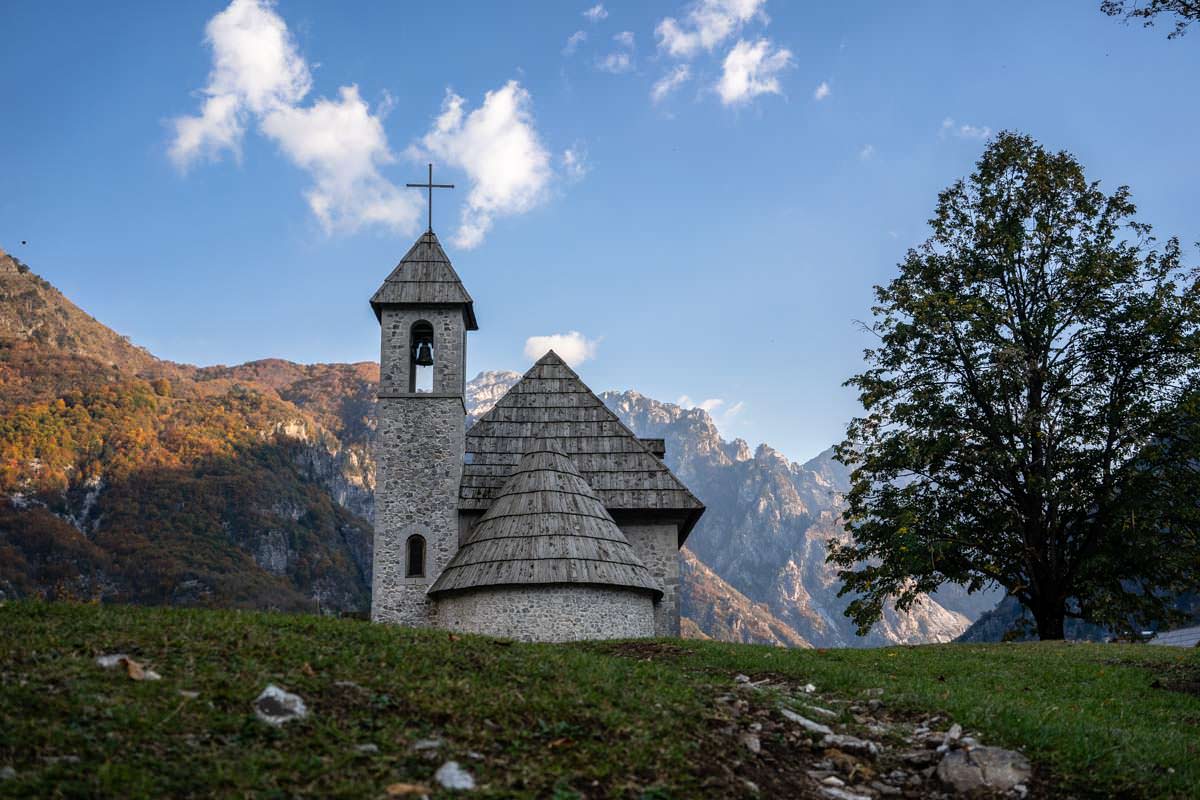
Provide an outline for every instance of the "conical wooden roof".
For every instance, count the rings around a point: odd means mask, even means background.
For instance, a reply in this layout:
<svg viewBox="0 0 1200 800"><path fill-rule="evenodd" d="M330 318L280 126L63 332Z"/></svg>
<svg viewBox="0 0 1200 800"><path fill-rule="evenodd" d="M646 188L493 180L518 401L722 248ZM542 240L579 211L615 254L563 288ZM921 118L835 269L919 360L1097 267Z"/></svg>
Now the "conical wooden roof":
<svg viewBox="0 0 1200 800"><path fill-rule="evenodd" d="M468 330L478 330L473 308L473 302L434 233L427 230L414 244L369 301L378 319L384 306L427 305L463 305Z"/></svg>
<svg viewBox="0 0 1200 800"><path fill-rule="evenodd" d="M609 586L648 591L661 597L662 591L594 491L562 448L552 439L535 438L496 498L476 525L469 540L462 546L430 589L429 594L510 585L579 584Z"/></svg>
<svg viewBox="0 0 1200 800"><path fill-rule="evenodd" d="M546 353L496 404L466 432L466 459L461 483L459 509L486 511L532 441L539 435L553 437L578 468L608 510L672 516L680 519L680 546L704 511L704 506L656 455L625 425L553 350Z"/></svg>

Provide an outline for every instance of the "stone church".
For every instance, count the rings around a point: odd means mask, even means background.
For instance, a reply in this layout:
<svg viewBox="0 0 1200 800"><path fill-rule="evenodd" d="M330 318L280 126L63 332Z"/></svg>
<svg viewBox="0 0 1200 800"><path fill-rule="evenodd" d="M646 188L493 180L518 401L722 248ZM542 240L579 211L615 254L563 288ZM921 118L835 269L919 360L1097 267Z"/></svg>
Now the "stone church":
<svg viewBox="0 0 1200 800"><path fill-rule="evenodd" d="M637 438L554 351L547 352L497 404L468 430L464 398L467 333L478 329L473 302L431 229L419 238L369 301L381 325L381 379L379 388L372 620L540 641L679 635L679 549L705 508L665 464L663 440Z"/></svg>

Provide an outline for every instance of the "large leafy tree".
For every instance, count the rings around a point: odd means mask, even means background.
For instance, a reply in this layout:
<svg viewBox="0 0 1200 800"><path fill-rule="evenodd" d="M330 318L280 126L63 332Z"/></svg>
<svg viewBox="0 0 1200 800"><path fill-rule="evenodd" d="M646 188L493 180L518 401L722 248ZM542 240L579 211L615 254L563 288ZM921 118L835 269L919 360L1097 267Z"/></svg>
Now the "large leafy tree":
<svg viewBox="0 0 1200 800"><path fill-rule="evenodd" d="M1168 38L1173 39L1184 35L1190 25L1200 19L1200 0L1102 0L1101 9L1107 15L1122 18L1126 21L1137 20L1141 21L1145 27L1151 27L1159 17L1169 17L1175 24Z"/></svg>
<svg viewBox="0 0 1200 800"><path fill-rule="evenodd" d="M1126 186L1106 195L1068 152L1051 153L1027 136L1002 132L989 144L974 173L940 193L929 239L906 255L893 282L877 288L872 328L879 345L865 352L867 368L846 383L857 388L866 414L853 420L837 457L854 469L845 518L848 540L831 542L831 556L853 599L846 613L866 630L890 599L902 610L946 581L973 590L998 583L1032 612L1042 639L1062 639L1065 616L1113 624L1163 618L1174 594L1195 587L1200 565L1196 504L1200 498L1196 438L1200 406L1193 393L1200 373L1200 289L1195 272L1184 268L1178 240L1156 241L1138 220Z"/></svg>

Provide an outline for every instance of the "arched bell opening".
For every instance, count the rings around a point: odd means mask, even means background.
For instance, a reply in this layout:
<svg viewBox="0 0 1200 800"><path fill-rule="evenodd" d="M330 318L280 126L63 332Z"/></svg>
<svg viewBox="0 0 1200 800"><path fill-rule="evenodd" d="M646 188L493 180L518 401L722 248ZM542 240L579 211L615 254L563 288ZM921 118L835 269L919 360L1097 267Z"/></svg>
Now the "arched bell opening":
<svg viewBox="0 0 1200 800"><path fill-rule="evenodd" d="M413 393L420 392L429 393L433 392L433 378L435 358L434 349L434 333L432 325L426 321L419 321L413 324L410 335L410 354L409 391Z"/></svg>

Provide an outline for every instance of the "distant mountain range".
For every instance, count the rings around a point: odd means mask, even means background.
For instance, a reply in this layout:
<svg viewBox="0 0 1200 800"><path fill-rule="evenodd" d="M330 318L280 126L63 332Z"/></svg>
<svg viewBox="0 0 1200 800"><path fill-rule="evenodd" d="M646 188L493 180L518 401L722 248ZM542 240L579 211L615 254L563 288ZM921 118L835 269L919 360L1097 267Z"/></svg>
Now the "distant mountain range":
<svg viewBox="0 0 1200 800"><path fill-rule="evenodd" d="M230 367L197 367L163 361L96 321L18 261L0 251L0 597L39 596L113 601L334 611L364 609L369 601L374 474L371 451L378 366L372 363L302 365L271 359ZM685 630L696 636L791 646L855 646L949 640L996 603L998 596L940 592L904 615L892 612L866 637L857 637L844 615L835 572L824 562L827 538L844 535L837 518L848 474L827 452L803 464L792 463L769 446L722 440L709 414L627 392L605 392L601 398L639 435L667 439L667 462L709 507L683 552ZM468 384L467 408L473 422L520 377L514 372L483 372Z"/></svg>

